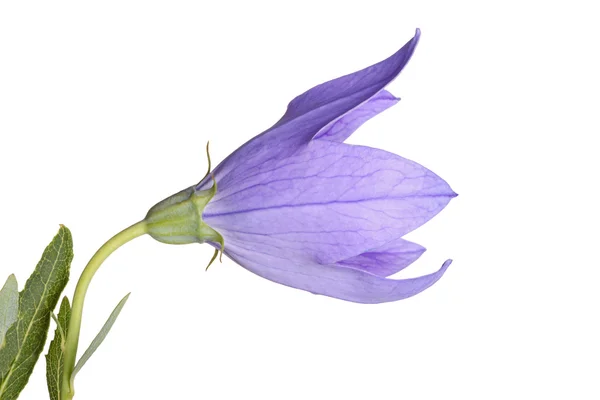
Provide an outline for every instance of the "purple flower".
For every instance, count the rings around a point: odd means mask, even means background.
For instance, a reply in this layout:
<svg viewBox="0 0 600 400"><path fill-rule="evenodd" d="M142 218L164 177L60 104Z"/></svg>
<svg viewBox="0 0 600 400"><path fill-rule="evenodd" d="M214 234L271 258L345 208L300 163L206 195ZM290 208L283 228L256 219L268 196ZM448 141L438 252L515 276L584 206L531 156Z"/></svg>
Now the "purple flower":
<svg viewBox="0 0 600 400"><path fill-rule="evenodd" d="M197 185L187 189L157 205L158 210L191 197L197 199L199 216L187 231L169 228L150 233L159 240L172 243L209 242L243 267L258 275L275 282L314 293L360 303L379 303L404 299L425 290L442 276L452 261L448 259L437 272L413 279L395 280L386 278L414 262L426 249L401 238L439 213L456 195L445 181L419 164L382 150L342 143L364 122L397 103L399 99L384 89L402 70L412 55L421 33L417 29L415 36L391 57L370 67L316 86L293 100L282 118L271 128L247 142L229 156ZM152 220L152 209L147 220Z"/></svg>

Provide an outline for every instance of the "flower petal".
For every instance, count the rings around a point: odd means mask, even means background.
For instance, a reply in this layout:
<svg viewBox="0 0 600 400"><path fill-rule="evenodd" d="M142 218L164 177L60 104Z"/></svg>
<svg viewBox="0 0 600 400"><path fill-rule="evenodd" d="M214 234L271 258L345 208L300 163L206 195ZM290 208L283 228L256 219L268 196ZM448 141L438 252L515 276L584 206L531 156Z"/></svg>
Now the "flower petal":
<svg viewBox="0 0 600 400"><path fill-rule="evenodd" d="M319 85L292 100L284 116L271 128L247 142L230 155L217 166L213 172L219 183L234 184L242 181L256 168L266 161L276 159L282 159L293 153L300 147L307 144L315 135L325 137L337 120L375 96L401 72L413 53L420 36L418 28L414 37L392 56L383 61L362 70ZM212 185L210 177L206 177L196 186L196 190L204 190ZM340 141L343 136L349 136L351 131L345 130L329 139ZM378 102L376 107L388 106L392 104ZM355 129L369 117L363 119L353 128ZM366 110L372 109L373 104L367 106ZM388 93L381 96L389 97Z"/></svg>
<svg viewBox="0 0 600 400"><path fill-rule="evenodd" d="M237 235L244 242L268 242L294 257L323 264L328 264L347 259L383 245L404 235L426 222L444 208L455 194L445 181L419 164L382 150L318 140L313 142L289 158L266 162L243 181L234 186L219 184L216 195L206 207L203 216L205 222L224 236Z"/></svg>
<svg viewBox="0 0 600 400"><path fill-rule="evenodd" d="M343 142L364 123L368 120L399 102L400 99L394 96L386 90L382 90L366 102L346 114L323 128L314 136L313 140L316 139L338 142Z"/></svg>
<svg viewBox="0 0 600 400"><path fill-rule="evenodd" d="M363 103L376 94L397 77L412 56L420 37L420 30L417 29L413 38L394 54L383 61L361 70L332 80L319 85L298 96L291 101L285 114L276 126L318 111L322 113L326 109L330 115L336 118Z"/></svg>
<svg viewBox="0 0 600 400"><path fill-rule="evenodd" d="M297 260L290 260L271 254L261 252L261 248L249 247L232 240L225 249L225 253L236 262L250 271L262 277L287 286L326 296L359 303L381 303L401 300L415 295L423 291L438 281L453 261L447 260L438 271L431 274L411 279L395 280L384 278L356 269L308 262L302 263Z"/></svg>
<svg viewBox="0 0 600 400"><path fill-rule="evenodd" d="M390 276L402 270L412 263L424 253L426 249L419 245L400 238L390 242L380 247L336 263L338 265L346 267L358 269L378 276L385 277Z"/></svg>

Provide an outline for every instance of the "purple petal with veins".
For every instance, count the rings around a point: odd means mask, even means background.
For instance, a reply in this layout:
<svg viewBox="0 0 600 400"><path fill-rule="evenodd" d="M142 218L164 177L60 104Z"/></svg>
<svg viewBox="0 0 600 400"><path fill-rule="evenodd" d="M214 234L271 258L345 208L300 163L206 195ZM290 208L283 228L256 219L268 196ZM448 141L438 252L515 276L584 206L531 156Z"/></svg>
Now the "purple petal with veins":
<svg viewBox="0 0 600 400"><path fill-rule="evenodd" d="M290 259L259 244L251 244L232 240L226 245L225 253L236 262L252 272L262 277L284 285L318 294L354 302L371 304L395 301L407 298L416 295L429 287L439 280L451 263L448 259L437 272L412 279L394 280L385 278L357 269Z"/></svg>
<svg viewBox="0 0 600 400"><path fill-rule="evenodd" d="M387 243L382 246L365 252L356 256L337 262L336 265L362 270L381 277L388 277L400 271L408 266L421 256L425 252L425 248L419 245L400 238Z"/></svg>
<svg viewBox="0 0 600 400"><path fill-rule="evenodd" d="M364 122L397 103L399 99L384 89L402 70L412 55L420 36L418 29L415 36L391 57L372 66L314 87L291 101L283 117L270 129L250 140L225 159L213 172L219 189L203 211L203 222L224 237L225 254L250 271L275 282L314 293L361 303L378 303L398 300L414 295L434 284L444 273L452 261L447 260L437 272L412 279L396 280L385 278L408 266L426 250L419 245L403 240L402 236L422 225L442 210L456 194L444 180L423 166L386 151L342 143ZM205 190L212 186L212 177L207 177L194 187L196 191Z"/></svg>
<svg viewBox="0 0 600 400"><path fill-rule="evenodd" d="M368 120L396 104L401 100L385 90L382 90L366 102L323 128L315 135L313 139L317 139L338 142L344 142L357 129Z"/></svg>
<svg viewBox="0 0 600 400"><path fill-rule="evenodd" d="M264 163L261 171L247 177L245 181L234 187L221 187L204 212L204 221L227 239L233 235L253 242L267 240L292 257L328 264L349 258L392 241L420 226L442 210L455 194L446 182L430 171L418 164L383 150L324 141L313 141L295 154L282 160L275 160Z"/></svg>
<svg viewBox="0 0 600 400"><path fill-rule="evenodd" d="M296 151L325 130L346 114L367 102L375 96L397 77L411 57L420 37L420 31L417 29L414 37L394 54L385 60L359 71L316 86L291 101L284 116L272 127L249 141L235 151L216 167L213 173L220 185L235 185L244 180L247 174L252 174L252 170L260 167L263 163L276 158L284 158ZM210 177L206 177L195 187L200 190L212 186ZM240 160L244 161L242 166Z"/></svg>

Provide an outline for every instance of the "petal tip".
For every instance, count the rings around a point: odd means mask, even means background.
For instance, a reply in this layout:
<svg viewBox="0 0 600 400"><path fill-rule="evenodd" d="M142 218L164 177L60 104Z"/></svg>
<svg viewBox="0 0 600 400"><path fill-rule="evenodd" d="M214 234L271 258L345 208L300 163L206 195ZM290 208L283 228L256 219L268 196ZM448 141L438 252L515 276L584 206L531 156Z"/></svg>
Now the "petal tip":
<svg viewBox="0 0 600 400"><path fill-rule="evenodd" d="M454 261L451 259L449 259L445 261L440 269L441 272L445 272L452 263Z"/></svg>
<svg viewBox="0 0 600 400"><path fill-rule="evenodd" d="M420 28L416 28L415 31L415 33L412 40L414 46L415 45L417 44L419 40L421 35L421 32Z"/></svg>

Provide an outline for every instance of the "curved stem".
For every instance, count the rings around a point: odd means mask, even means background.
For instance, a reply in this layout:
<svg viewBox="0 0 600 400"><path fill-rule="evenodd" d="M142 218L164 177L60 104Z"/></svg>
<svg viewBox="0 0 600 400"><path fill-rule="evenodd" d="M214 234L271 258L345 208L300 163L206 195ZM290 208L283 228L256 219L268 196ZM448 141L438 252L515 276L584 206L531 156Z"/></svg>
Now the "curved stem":
<svg viewBox="0 0 600 400"><path fill-rule="evenodd" d="M113 252L124 244L134 239L147 233L146 221L141 221L118 233L105 243L94 255L90 260L84 270L77 284L72 303L71 315L67 332L67 336L64 347L64 360L63 375L61 387L61 400L69 400L73 398L74 394L74 389L71 383L71 377L75 364L79 338L83 308L86 292L93 277L101 265Z"/></svg>

